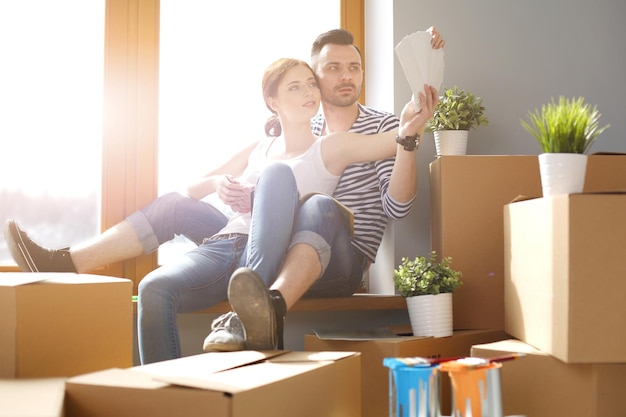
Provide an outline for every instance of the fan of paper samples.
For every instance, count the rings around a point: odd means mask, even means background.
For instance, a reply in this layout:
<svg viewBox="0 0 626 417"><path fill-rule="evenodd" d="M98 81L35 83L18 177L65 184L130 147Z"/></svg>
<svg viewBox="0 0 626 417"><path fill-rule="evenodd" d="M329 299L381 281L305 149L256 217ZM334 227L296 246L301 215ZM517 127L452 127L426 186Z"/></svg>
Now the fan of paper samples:
<svg viewBox="0 0 626 417"><path fill-rule="evenodd" d="M444 53L443 48L433 49L431 45L431 33L424 31L417 31L407 36L396 45L395 51L411 89L416 110L420 110L419 98L419 93L423 91L425 83L439 90L443 82L444 68Z"/></svg>

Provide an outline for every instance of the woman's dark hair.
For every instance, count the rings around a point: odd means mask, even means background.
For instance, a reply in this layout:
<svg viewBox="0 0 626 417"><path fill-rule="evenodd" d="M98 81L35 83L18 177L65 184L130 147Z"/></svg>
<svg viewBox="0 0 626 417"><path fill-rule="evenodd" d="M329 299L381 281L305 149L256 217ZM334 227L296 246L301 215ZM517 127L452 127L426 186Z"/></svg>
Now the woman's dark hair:
<svg viewBox="0 0 626 417"><path fill-rule="evenodd" d="M282 81L289 70L297 66L301 65L306 67L313 72L309 64L302 60L290 58L282 58L269 65L263 73L262 87L264 100L268 109L272 112L272 116L268 119L265 125L265 132L267 136L274 137L278 137L282 132L280 121L274 110L268 104L269 98L277 95L279 85Z"/></svg>

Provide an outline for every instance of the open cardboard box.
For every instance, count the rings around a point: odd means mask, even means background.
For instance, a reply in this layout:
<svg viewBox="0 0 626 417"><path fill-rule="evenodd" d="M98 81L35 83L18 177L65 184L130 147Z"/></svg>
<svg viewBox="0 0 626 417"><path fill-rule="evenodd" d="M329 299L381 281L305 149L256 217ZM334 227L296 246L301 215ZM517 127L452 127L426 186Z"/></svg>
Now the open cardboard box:
<svg viewBox="0 0 626 417"><path fill-rule="evenodd" d="M251 417L267 416L278 417L321 417L361 417L360 384L360 354L355 352L298 352L276 351L269 352L241 351L208 353L126 369L112 369L70 378L66 385L66 416L117 417L168 417L172 416Z"/></svg>
<svg viewBox="0 0 626 417"><path fill-rule="evenodd" d="M23 378L66 377L113 367L132 367L133 351L132 281L125 279L95 275L67 273L0 273L0 378Z"/></svg>

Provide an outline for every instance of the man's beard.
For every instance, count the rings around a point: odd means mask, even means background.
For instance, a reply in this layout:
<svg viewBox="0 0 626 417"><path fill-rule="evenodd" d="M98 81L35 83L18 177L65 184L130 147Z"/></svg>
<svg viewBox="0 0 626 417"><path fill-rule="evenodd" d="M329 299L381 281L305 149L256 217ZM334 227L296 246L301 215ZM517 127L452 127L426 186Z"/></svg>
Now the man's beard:
<svg viewBox="0 0 626 417"><path fill-rule="evenodd" d="M345 86L341 85L333 90L333 94L329 96L324 98L324 101L334 106L341 107L347 107L353 105L358 99L360 95L360 89L356 89L356 87L352 84L348 86L355 88L355 93L350 95L336 94L335 91Z"/></svg>

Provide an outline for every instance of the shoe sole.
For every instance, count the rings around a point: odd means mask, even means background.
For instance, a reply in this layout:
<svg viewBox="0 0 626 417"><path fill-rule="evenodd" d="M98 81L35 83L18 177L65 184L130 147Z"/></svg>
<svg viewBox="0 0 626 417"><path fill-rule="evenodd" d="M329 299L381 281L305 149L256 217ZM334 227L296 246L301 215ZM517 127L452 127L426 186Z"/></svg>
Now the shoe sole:
<svg viewBox="0 0 626 417"><path fill-rule="evenodd" d="M240 351L245 349L245 345L241 344L237 344L217 343L212 342L203 344L203 352L227 352Z"/></svg>
<svg viewBox="0 0 626 417"><path fill-rule="evenodd" d="M25 272L39 272L24 243L15 221L10 220L6 222L5 233L5 239L11 254L20 269Z"/></svg>
<svg viewBox="0 0 626 417"><path fill-rule="evenodd" d="M234 272L229 284L228 293L229 301L233 310L238 316L243 326L246 337L245 344L247 350L276 350L276 330L274 306L268 289L263 281L251 270L247 268L241 268Z"/></svg>

